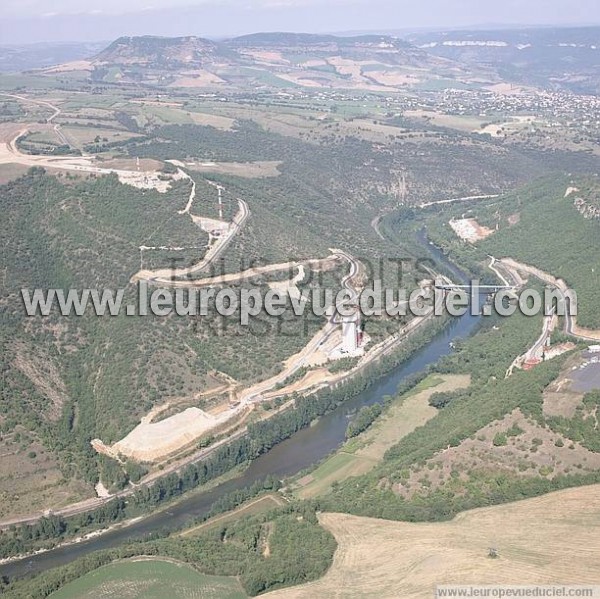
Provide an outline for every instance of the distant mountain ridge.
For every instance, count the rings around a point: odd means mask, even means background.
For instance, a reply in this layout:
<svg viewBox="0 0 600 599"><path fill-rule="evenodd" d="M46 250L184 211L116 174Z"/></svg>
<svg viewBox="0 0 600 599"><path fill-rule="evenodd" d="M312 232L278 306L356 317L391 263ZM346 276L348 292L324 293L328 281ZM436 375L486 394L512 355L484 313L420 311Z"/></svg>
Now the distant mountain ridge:
<svg viewBox="0 0 600 599"><path fill-rule="evenodd" d="M468 65L485 64L495 69L503 76L513 81L559 88L566 88L579 93L600 94L600 26L589 27L509 29L432 32L409 35L407 39L427 52Z"/></svg>
<svg viewBox="0 0 600 599"><path fill-rule="evenodd" d="M229 85L237 88L254 87L297 87L382 90L413 89L487 89L501 81L549 89L566 89L577 93L600 94L600 27L576 28L506 29L426 32L413 34L404 39L391 35L370 34L345 36L282 32L258 33L217 41L195 36L171 37L151 36L121 37L83 61L78 47L71 64L67 61L56 67L47 67L48 61L43 62L46 74L70 73L82 80L87 79L94 83L131 83L175 87L211 87ZM0 70L3 63L3 53L0 47ZM9 53L4 62L11 60Z"/></svg>
<svg viewBox="0 0 600 599"><path fill-rule="evenodd" d="M420 84L423 80L433 78L452 78L463 75L470 76L470 69L463 69L452 61L434 56L394 36L372 35L346 37L298 33L275 32L253 34L226 40L216 41L193 36L171 38L155 36L121 37L89 59L87 65L78 64L51 69L53 73L82 68L90 72L90 78L95 82L125 83L133 82L175 87L202 87L229 84L238 87L298 87L351 88L383 91Z"/></svg>
<svg viewBox="0 0 600 599"><path fill-rule="evenodd" d="M342 37L331 35L292 33L278 32L280 33L260 33L247 35L217 42L208 39L192 36L176 37L146 36L132 37L124 36L112 42L109 46L93 57L91 61L127 63L165 63L186 64L204 61L220 53L230 51L229 58L235 57L235 52L250 48L261 48L278 49L283 51L308 50L330 53L352 50L378 52L411 50L419 52L412 44L391 36L373 35Z"/></svg>
<svg viewBox="0 0 600 599"><path fill-rule="evenodd" d="M292 46L307 45L311 46L331 44L338 47L367 46L393 47L400 48L410 48L411 44L397 37L389 35L370 34L346 36L327 34L328 35L282 32L272 32L270 33L258 33L241 36L227 40L223 43L233 47L258 45L267 46Z"/></svg>
<svg viewBox="0 0 600 599"><path fill-rule="evenodd" d="M213 56L218 48L218 44L209 40L193 36L171 38L156 36L124 37L116 40L94 57L92 61L98 63L133 64L143 64L168 66L187 65L205 62Z"/></svg>

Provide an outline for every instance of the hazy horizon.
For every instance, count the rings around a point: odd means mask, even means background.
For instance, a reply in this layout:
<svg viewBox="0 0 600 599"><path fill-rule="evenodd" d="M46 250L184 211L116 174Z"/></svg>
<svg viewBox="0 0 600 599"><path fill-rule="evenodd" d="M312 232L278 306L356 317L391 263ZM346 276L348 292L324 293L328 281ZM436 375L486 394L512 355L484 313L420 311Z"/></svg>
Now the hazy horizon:
<svg viewBox="0 0 600 599"><path fill-rule="evenodd" d="M151 35L174 36L195 35L200 37L221 38L266 31L288 31L312 33L391 32L431 29L471 29L556 26L577 27L600 23L600 5L594 0L576 0L569 2L558 0L531 0L525 5L517 0L508 0L500 4L470 0L460 0L450 5L443 0L426 0L418 4L388 0L205 0L156 0L150 5L147 0L131 0L123 10L123 3L116 0L106 0L100 5L84 0L55 0L50 7L42 0L7 0L0 7L0 44L28 44L40 42L97 42L111 40L124 35Z"/></svg>

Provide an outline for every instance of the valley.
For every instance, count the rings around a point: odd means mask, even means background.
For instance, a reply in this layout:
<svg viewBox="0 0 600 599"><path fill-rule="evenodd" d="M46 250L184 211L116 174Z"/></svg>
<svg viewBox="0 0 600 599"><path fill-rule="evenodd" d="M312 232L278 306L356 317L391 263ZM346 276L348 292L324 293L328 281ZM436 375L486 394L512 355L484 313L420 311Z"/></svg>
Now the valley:
<svg viewBox="0 0 600 599"><path fill-rule="evenodd" d="M569 571L582 583L597 583L592 554L578 547L598 532L593 515L600 476L598 344L599 340L599 108L590 29L542 29L387 35L256 34L230 38L124 36L86 53L72 46L73 60L50 65L26 52L20 61L37 61L27 73L0 73L0 245L0 457L0 592L8 598L81 597L97 593L164 593L164 580L181 581L181 593L216 597L336 595L345 584L358 597L427 596L437 583L563 582ZM115 315L24 312L23 290L120 290L126 309ZM525 293L549 290L576 291L578 314L498 315L490 309L501 290L513 307ZM442 300L476 279L484 285L459 318L426 299L404 314L401 292L442 292ZM197 291L209 298L203 312L137 312L143 288L154 298L167 291L189 308ZM249 292L263 303L277 294L280 311L245 314L230 305ZM366 311L359 300L380 286L395 300L379 313ZM345 291L350 313L326 298ZM551 540L562 534L561 560ZM220 305L215 296L229 293L229 303ZM569 505L570 521L559 507Z"/></svg>

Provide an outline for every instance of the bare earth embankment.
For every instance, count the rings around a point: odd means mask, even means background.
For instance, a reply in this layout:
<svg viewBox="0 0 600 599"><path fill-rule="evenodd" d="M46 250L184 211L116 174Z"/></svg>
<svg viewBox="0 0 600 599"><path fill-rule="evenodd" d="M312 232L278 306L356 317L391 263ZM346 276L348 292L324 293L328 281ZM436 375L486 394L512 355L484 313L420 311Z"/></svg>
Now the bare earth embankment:
<svg viewBox="0 0 600 599"><path fill-rule="evenodd" d="M397 599L432 598L437 584L600 584L598 557L600 553L600 484L566 490L506 505L463 512L450 522L413 524L329 513L320 515L321 524L333 533L339 545L331 568L321 580L294 588L281 590L264 595L270 599L357 598ZM487 555L491 546L497 549L499 557L491 560Z"/></svg>

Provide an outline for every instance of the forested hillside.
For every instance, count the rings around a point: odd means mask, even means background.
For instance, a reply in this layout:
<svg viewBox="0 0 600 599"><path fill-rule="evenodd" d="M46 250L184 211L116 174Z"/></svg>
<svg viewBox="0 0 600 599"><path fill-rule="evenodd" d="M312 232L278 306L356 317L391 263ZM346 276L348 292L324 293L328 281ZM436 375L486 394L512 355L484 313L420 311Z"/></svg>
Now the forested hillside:
<svg viewBox="0 0 600 599"><path fill-rule="evenodd" d="M3 382L1 387L3 443L11 445L23 438L18 454L36 470L51 456L57 456L63 476L95 483L104 468L103 480L109 484L121 474L96 455L89 442L98 437L110 443L126 435L153 406L173 398L187 397L220 384L213 373L221 372L241 382L267 378L280 370L282 360L301 349L320 322L316 319L292 322L287 318L278 320L287 335L265 334L260 355L255 350L258 334L273 329L277 323L262 321L256 327L242 327L233 321L224 329L221 321L210 316L202 320L186 317L130 317L125 315L97 317L89 308L84 316L61 317L57 310L46 316L26 317L20 289L125 290L123 304L136 304L137 290L128 280L141 267L139 246L146 244L194 246L198 249L176 257L190 264L203 256L202 233L186 215L177 215L188 199L189 185L182 181L166 194L132 188L111 177L85 180L50 176L38 168L3 188L0 199L5 216L1 228L3 288L0 330ZM145 258L143 266L169 267L173 252L162 263ZM207 198L206 184L197 180L197 191ZM248 268L252 254L242 254ZM11 502L8 495L4 507L9 510Z"/></svg>
<svg viewBox="0 0 600 599"><path fill-rule="evenodd" d="M597 482L600 478L594 466L598 456L580 449L593 462L571 469L561 465L561 457L554 458L555 467L544 466L545 457L536 465L537 451L552 452L575 447L567 434L586 429L589 423L558 421L546 417L543 410L543 391L559 374L564 359L557 358L528 372L519 372L505 379L505 372L513 357L523 351L538 333L541 319L514 316L488 325L480 334L458 345L455 353L441 361L433 370L443 373L472 373L474 377L470 388L438 397L434 394L430 401L440 408L438 414L387 451L384 460L369 473L336 484L331 492L317 501L321 509L392 519L413 521L446 519L465 509L510 501L569 486ZM596 398L590 397L587 402L595 407Z"/></svg>
<svg viewBox="0 0 600 599"><path fill-rule="evenodd" d="M561 185L559 181L552 181L532 186L522 192L514 193L509 201L499 204L500 218L500 230L480 244L481 251L500 257L511 257L539 268L566 281L578 293L579 305L578 325L591 328L600 328L600 299L598 292L600 285L600 222L592 219L585 219L574 204L574 194L566 195L569 183ZM576 178L570 182L571 187L577 187L579 182ZM492 222L491 214L487 219ZM514 224L509 223L510 216Z"/></svg>
<svg viewBox="0 0 600 599"><path fill-rule="evenodd" d="M426 217L430 236L456 261L468 267L484 281L492 282L496 279L488 267L490 255L499 258L510 258L538 268L555 277L563 279L578 294L578 325L589 328L600 328L600 298L597 293L600 283L600 257L597 249L600 245L600 221L583 214L580 199L589 198L589 205L594 206L598 187L595 177L562 175L545 178L494 199L470 203L466 206L455 206L440 210L434 208ZM493 232L476 243L467 243L459 238L449 225L451 219L472 218ZM413 218L411 226L423 220Z"/></svg>

